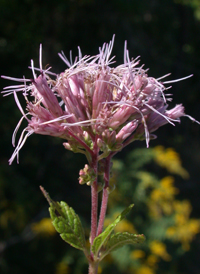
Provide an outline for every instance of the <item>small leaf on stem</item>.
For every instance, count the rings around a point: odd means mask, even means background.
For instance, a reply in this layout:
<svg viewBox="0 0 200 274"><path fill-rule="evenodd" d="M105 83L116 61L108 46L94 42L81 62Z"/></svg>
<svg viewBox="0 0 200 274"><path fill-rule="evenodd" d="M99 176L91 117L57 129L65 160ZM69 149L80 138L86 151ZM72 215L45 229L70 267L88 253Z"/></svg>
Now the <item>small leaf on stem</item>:
<svg viewBox="0 0 200 274"><path fill-rule="evenodd" d="M100 234L95 238L92 247L92 251L94 255L94 256L97 260L100 251L103 245L105 245L105 243L109 241L109 238L116 225L128 214L134 205L132 204L124 210L115 220L112 224L111 224Z"/></svg>
<svg viewBox="0 0 200 274"><path fill-rule="evenodd" d="M139 235L126 232L118 232L118 233L111 235L111 236L107 242L105 247L103 246L101 250L99 255L100 259L98 260L102 260L105 256L119 248L120 248L127 244L137 244L141 243L145 240L145 236L142 234Z"/></svg>

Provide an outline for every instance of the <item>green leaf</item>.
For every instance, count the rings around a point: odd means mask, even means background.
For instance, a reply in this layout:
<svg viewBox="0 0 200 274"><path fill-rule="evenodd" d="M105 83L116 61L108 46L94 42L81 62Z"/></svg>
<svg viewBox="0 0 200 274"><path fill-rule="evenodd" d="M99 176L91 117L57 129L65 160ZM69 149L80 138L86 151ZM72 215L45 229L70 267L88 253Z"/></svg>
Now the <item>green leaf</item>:
<svg viewBox="0 0 200 274"><path fill-rule="evenodd" d="M134 205L132 204L124 210L115 220L112 224L111 224L99 235L95 238L92 247L92 251L94 255L94 256L97 260L99 252L102 246L108 241L110 236L112 232L116 226L130 211Z"/></svg>
<svg viewBox="0 0 200 274"><path fill-rule="evenodd" d="M145 236L142 234L139 235L126 232L118 232L118 233L111 235L110 239L107 242L105 247L103 246L100 252L100 260L102 260L106 255L115 250L122 247L127 244L136 244L141 243L145 240Z"/></svg>
<svg viewBox="0 0 200 274"><path fill-rule="evenodd" d="M51 217L53 221L53 224L55 228L60 235L62 239L74 247L81 250L85 250L86 247L84 231L80 220L78 216L72 208L68 206L65 202L61 201L59 204L57 201L57 205L55 208L54 204L51 204L49 209ZM61 207L59 211L57 210L58 206ZM60 216L57 215L58 212Z"/></svg>
<svg viewBox="0 0 200 274"><path fill-rule="evenodd" d="M58 202L53 201L49 196L47 192L41 187L40 187L43 193L50 205L49 212L50 210L50 215L53 222L52 222L56 230L60 235L62 239L72 246L85 252L86 252L86 244L84 231L79 217L78 216L72 208L68 206L68 204L62 201L60 203Z"/></svg>

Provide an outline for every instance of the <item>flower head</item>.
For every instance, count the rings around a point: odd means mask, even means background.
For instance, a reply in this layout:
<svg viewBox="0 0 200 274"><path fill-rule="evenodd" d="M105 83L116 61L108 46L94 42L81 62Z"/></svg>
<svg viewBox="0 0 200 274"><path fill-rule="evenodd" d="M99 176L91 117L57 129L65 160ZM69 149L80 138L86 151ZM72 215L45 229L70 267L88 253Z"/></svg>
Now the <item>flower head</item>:
<svg viewBox="0 0 200 274"><path fill-rule="evenodd" d="M34 68L33 60L31 66L33 73L34 79L19 79L3 76L1 77L12 80L22 82L22 84L13 86L6 87L3 92L5 95L13 94L16 102L22 114L22 116L13 134L13 146L15 143L15 137L23 119L27 119L28 125L23 131L13 154L10 160L10 164L18 154L28 136L34 133L59 137L65 140L65 148L69 149L75 152L85 153L87 157L95 150L101 153L99 159L103 158L114 152L121 150L124 146L135 140L139 140L146 139L147 147L152 133L161 126L167 123L179 122L181 116L185 116L183 105L178 105L169 111L167 102L172 100L163 94L167 88L159 80L163 78L157 79L147 76L147 70L143 70L143 66L139 66L138 58L130 60L128 51L125 42L124 57L124 64L114 67L110 66L114 62L112 57L110 57L114 42L114 36L112 40L109 44L104 44L97 55L93 56L82 56L79 48L79 56L74 63L70 63L63 53L59 55L69 68L58 75L42 68L42 49L40 46L40 69ZM17 96L17 92L22 92L27 103L26 114L22 108ZM39 76L36 75L36 71L39 71ZM190 77L190 76L180 79L181 80ZM195 121L192 117L188 116L191 119Z"/></svg>

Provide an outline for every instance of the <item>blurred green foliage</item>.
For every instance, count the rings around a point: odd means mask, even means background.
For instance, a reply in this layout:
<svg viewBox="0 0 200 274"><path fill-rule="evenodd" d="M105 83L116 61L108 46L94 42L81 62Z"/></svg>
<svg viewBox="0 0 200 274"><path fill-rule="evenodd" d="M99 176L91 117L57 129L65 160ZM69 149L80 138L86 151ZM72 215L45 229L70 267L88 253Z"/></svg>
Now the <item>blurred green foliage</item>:
<svg viewBox="0 0 200 274"><path fill-rule="evenodd" d="M134 200L135 206L127 220L122 221L120 225L116 227L116 231L129 231L133 233L144 233L147 239L140 247L136 246L134 248L130 246L124 248L111 254L109 264L117 265L117 269L114 273L135 273L140 274L147 273L151 274L162 273L190 273L190 266L187 262L182 265L176 262L182 262L182 259L187 257L194 239L200 231L200 219L191 218L192 206L189 200L178 198L179 190L176 185L176 178L179 176L184 177L189 175L186 170L182 167L179 155L171 148L166 149L160 146L150 149L136 149L128 154L123 161L119 160L114 160L112 181L116 183L117 189L110 195L109 206L109 216L104 224L110 223L115 215L120 211L120 207L125 206ZM159 178L158 174L163 174L159 170L160 168L164 174ZM177 168L172 170L172 164ZM120 255L125 252L125 256ZM107 268L106 262L104 267Z"/></svg>
<svg viewBox="0 0 200 274"><path fill-rule="evenodd" d="M187 5L193 8L194 10L194 14L197 20L200 20L200 1L198 0L176 0L173 2L180 4Z"/></svg>
<svg viewBox="0 0 200 274"><path fill-rule="evenodd" d="M200 81L199 65L200 61L200 21L198 15L199 1L127 0L95 0L43 0L0 0L0 57L1 61L0 74L16 77L33 77L28 67L32 57L38 67L39 44L43 43L43 65L52 65L52 71L59 73L66 68L64 63L58 58L57 53L63 49L67 57L71 49L75 58L77 51L77 45L81 47L83 54L96 54L100 45L109 41L115 32L116 38L113 53L116 57L117 64L123 61L123 50L124 40L127 40L131 57L141 56L141 61L149 71L150 76L159 77L169 72L173 73L170 80L194 73L194 77L186 81L175 84L169 93L173 93L174 103L183 103L187 113L200 120L200 95L199 91ZM161 273L199 273L199 236L191 242L198 229L198 218L200 214L199 196L200 190L199 180L200 176L199 164L200 160L200 127L183 118L182 123L175 128L170 125L159 129L157 140L150 142L151 146L160 144L166 147L172 146L179 154L190 175L177 161L173 162L173 150L162 149L152 150L135 150L132 156L129 152L135 147L145 147L145 143L136 143L119 154L119 161L115 163L114 178L116 171L121 177L112 195L114 208L110 203L109 214L110 218L128 202L135 203L132 217L124 223L124 227L131 232L147 233L148 240L156 241L154 247L150 248L150 242L139 250L132 250L128 247L111 256L106 257L105 265L101 264L104 272L133 273L132 267L146 274L155 272L154 266L158 266ZM48 217L48 205L39 190L39 185L43 185L55 200L64 200L79 213L86 228L90 221L90 187L78 185L78 172L85 164L85 158L64 150L60 141L49 137L35 135L30 137L20 153L20 165L8 166L8 160L12 153L11 135L21 115L12 97L1 98L0 103L1 134L0 145L1 156L0 161L0 272L4 274L41 273L45 274L80 273L87 273L87 264L81 253L66 245L52 229ZM166 202L159 215L156 209L163 206L158 198L164 191L161 186L166 186L165 179L174 196L173 200L181 202L175 203L171 202L169 209ZM177 226L185 222L188 226L185 241L181 241L179 228L185 229L185 225ZM155 255L156 245L163 251L164 257ZM1 79L1 89L13 83ZM130 258L134 258L124 265L120 258ZM137 169L137 177L129 174ZM169 172L179 171L173 175L174 182ZM167 173L165 158L169 159ZM171 210L172 216L166 215L167 210ZM150 187L145 186L149 182L155 182ZM177 213L180 207L186 211ZM135 167L129 165L132 160ZM153 203L151 194L156 199ZM168 236L164 234L168 228ZM172 259L165 261L163 257Z"/></svg>

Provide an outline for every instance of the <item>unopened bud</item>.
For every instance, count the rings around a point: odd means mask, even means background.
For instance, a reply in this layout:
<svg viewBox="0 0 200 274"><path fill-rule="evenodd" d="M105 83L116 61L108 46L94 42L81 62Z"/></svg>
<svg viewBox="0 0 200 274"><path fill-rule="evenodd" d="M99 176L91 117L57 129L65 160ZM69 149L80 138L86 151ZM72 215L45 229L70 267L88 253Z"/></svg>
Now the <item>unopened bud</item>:
<svg viewBox="0 0 200 274"><path fill-rule="evenodd" d="M103 132L102 136L104 141L107 145L110 150L113 150L111 149L115 146L116 142L116 133L115 131L111 131L107 129Z"/></svg>
<svg viewBox="0 0 200 274"><path fill-rule="evenodd" d="M106 145L104 141L100 138L97 139L97 144L101 151L105 151L107 146Z"/></svg>
<svg viewBox="0 0 200 274"><path fill-rule="evenodd" d="M86 164L83 170L82 168L79 172L80 177L79 178L79 184L88 184L86 185L91 186L93 182L94 182L96 178L95 173L93 169L89 167L90 166Z"/></svg>
<svg viewBox="0 0 200 274"><path fill-rule="evenodd" d="M64 145L62 146L66 147L64 148L69 150L72 151L72 148L70 144L66 142L62 144Z"/></svg>

